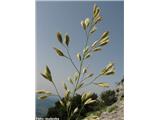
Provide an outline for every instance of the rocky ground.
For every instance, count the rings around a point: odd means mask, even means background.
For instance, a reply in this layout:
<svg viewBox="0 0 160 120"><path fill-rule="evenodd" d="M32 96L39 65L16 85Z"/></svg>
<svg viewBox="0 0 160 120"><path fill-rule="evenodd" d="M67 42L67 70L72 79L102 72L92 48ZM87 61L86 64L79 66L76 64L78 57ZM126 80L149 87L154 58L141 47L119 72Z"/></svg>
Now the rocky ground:
<svg viewBox="0 0 160 120"><path fill-rule="evenodd" d="M116 103L117 108L111 112L110 113L108 112L107 111L102 113L99 118L96 119L99 120L124 120L124 105L123 101L118 102L120 103Z"/></svg>
<svg viewBox="0 0 160 120"><path fill-rule="evenodd" d="M102 113L98 119L99 120L124 120L124 99L123 101L124 97L124 80L123 80L119 83L118 84L115 89L118 97L118 101L113 105L110 107L113 108L111 107L116 108L112 111L107 111Z"/></svg>
<svg viewBox="0 0 160 120"><path fill-rule="evenodd" d="M104 109L102 113L101 111L101 113L97 115L97 113L95 114L93 114L83 120L124 120L124 80L121 80L121 82L117 84L117 85L114 89L116 92L118 99L118 101L109 107Z"/></svg>

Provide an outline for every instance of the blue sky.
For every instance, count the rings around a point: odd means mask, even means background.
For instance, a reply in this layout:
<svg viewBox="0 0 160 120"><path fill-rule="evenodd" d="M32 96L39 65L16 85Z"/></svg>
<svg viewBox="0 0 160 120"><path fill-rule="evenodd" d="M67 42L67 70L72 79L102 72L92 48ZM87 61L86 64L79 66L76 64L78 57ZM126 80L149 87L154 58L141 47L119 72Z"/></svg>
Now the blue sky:
<svg viewBox="0 0 160 120"><path fill-rule="evenodd" d="M36 89L45 89L50 90L54 92L53 86L46 80L42 78L40 74L44 69L47 64L50 67L54 80L60 91L60 93L63 93L63 81L67 81L67 77L71 75L75 70L73 66L67 60L62 57L58 57L55 53L52 48L56 47L64 50L62 46L57 42L56 38L56 34L59 30L63 34L68 33L71 39L70 44L70 50L74 60L74 61L78 67L79 63L76 59L76 53L81 51L83 46L84 46L85 34L79 22L87 17L91 18L92 14L92 9L95 2L101 9L101 16L103 17L103 21L97 25L97 30L91 38L89 43L92 43L99 38L104 31L110 31L110 43L104 47L102 51L98 53L93 55L90 59L86 60L85 65L89 64L89 70L95 74L99 72L107 63L111 61L115 63L116 71L115 76L109 76L103 77L98 80L100 82L108 82L114 86L116 82L120 81L123 76L124 72L124 58L123 60L124 54L123 52L124 48L124 25L123 20L124 22L123 2L118 1L110 2L112 1L88 2L63 2L65 1L56 2L50 1L46 2L42 2L38 1L40 2L36 2ZM89 90L94 92L99 93L104 89L95 86L91 86L84 89Z"/></svg>

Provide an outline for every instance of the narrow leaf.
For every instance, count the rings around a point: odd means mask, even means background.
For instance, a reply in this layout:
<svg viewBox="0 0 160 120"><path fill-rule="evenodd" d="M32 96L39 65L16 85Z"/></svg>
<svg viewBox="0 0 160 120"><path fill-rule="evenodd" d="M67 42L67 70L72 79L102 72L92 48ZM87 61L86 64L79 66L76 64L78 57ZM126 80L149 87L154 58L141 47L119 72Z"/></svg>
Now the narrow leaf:
<svg viewBox="0 0 160 120"><path fill-rule="evenodd" d="M84 22L85 22L85 26L88 27L90 22L90 19L88 18L86 18Z"/></svg>
<svg viewBox="0 0 160 120"><path fill-rule="evenodd" d="M87 54L89 50L89 46L85 47L83 50L83 54L86 55Z"/></svg>
<svg viewBox="0 0 160 120"><path fill-rule="evenodd" d="M64 56L63 52L59 49L58 48L54 48L55 52L56 50L57 55L62 56Z"/></svg>
<svg viewBox="0 0 160 120"><path fill-rule="evenodd" d="M45 72L40 74L46 79L52 82L53 82L52 79L51 73L49 67L47 65L44 71Z"/></svg>
<svg viewBox="0 0 160 120"><path fill-rule="evenodd" d="M71 84L73 84L73 82L72 78L70 78L68 79Z"/></svg>
<svg viewBox="0 0 160 120"><path fill-rule="evenodd" d="M64 94L64 97L67 98L70 96L70 91L68 90L66 90Z"/></svg>
<svg viewBox="0 0 160 120"><path fill-rule="evenodd" d="M47 74L51 74L50 70L48 66L46 66L45 73Z"/></svg>
<svg viewBox="0 0 160 120"><path fill-rule="evenodd" d="M94 84L99 86L102 87L109 87L109 83L103 82L99 83L94 83Z"/></svg>
<svg viewBox="0 0 160 120"><path fill-rule="evenodd" d="M92 95L92 93L91 92L87 92L86 95L85 99L89 99Z"/></svg>
<svg viewBox="0 0 160 120"><path fill-rule="evenodd" d="M62 106L64 107L66 105L62 102L64 101L59 100L61 101L59 101Z"/></svg>
<svg viewBox="0 0 160 120"><path fill-rule="evenodd" d="M89 101L85 104L90 104L96 102L96 100L92 100L90 101Z"/></svg>
<svg viewBox="0 0 160 120"><path fill-rule="evenodd" d="M93 76L95 74L91 73L85 78L89 78Z"/></svg>
<svg viewBox="0 0 160 120"><path fill-rule="evenodd" d="M45 94L47 92L44 90L37 90L36 93L39 94Z"/></svg>
<svg viewBox="0 0 160 120"><path fill-rule="evenodd" d="M40 96L39 99L43 100L49 97L46 95L42 96Z"/></svg>
<svg viewBox="0 0 160 120"><path fill-rule="evenodd" d="M65 37L64 42L68 47L70 40L70 39L69 35L66 34Z"/></svg>
<svg viewBox="0 0 160 120"><path fill-rule="evenodd" d="M104 74L105 75L112 75L116 72L114 71L109 71Z"/></svg>
<svg viewBox="0 0 160 120"><path fill-rule="evenodd" d="M101 43L104 42L109 41L109 36L107 36L101 39L100 40L99 42Z"/></svg>
<svg viewBox="0 0 160 120"><path fill-rule="evenodd" d="M57 32L57 40L62 44L63 43L62 36L60 32Z"/></svg>
<svg viewBox="0 0 160 120"><path fill-rule="evenodd" d="M65 82L64 85L64 89L67 90L67 86Z"/></svg>
<svg viewBox="0 0 160 120"><path fill-rule="evenodd" d="M87 73L87 68L85 68L87 67L83 68L82 72L83 74Z"/></svg>
<svg viewBox="0 0 160 120"><path fill-rule="evenodd" d="M96 31L96 27L95 26L91 29L90 33L92 34Z"/></svg>
<svg viewBox="0 0 160 120"><path fill-rule="evenodd" d="M96 52L102 50L100 47L96 47L98 48L94 48L93 51L94 52Z"/></svg>
<svg viewBox="0 0 160 120"><path fill-rule="evenodd" d="M102 68L101 74L104 75L111 75L115 73L115 68L113 63L109 63L103 70Z"/></svg>
<svg viewBox="0 0 160 120"><path fill-rule="evenodd" d="M45 93L48 97L49 96L53 94L49 91L45 91L47 92Z"/></svg>
<svg viewBox="0 0 160 120"><path fill-rule="evenodd" d="M85 59L89 58L91 55L90 53L89 53L85 55Z"/></svg>
<svg viewBox="0 0 160 120"><path fill-rule="evenodd" d="M81 61L81 57L80 53L77 53L77 58L80 62Z"/></svg>
<svg viewBox="0 0 160 120"><path fill-rule="evenodd" d="M84 105L88 104L88 102L92 100L90 97L89 99L85 101Z"/></svg>
<svg viewBox="0 0 160 120"><path fill-rule="evenodd" d="M86 26L84 21L81 21L81 26L82 26L84 30L86 30Z"/></svg>
<svg viewBox="0 0 160 120"><path fill-rule="evenodd" d="M97 9L97 5L95 4L94 3L93 11L93 15L95 15Z"/></svg>
<svg viewBox="0 0 160 120"><path fill-rule="evenodd" d="M102 17L100 16L95 19L95 24L96 24L101 21L102 21Z"/></svg>
<svg viewBox="0 0 160 120"><path fill-rule="evenodd" d="M109 34L109 32L104 32L101 37L101 39L102 39L106 38Z"/></svg>
<svg viewBox="0 0 160 120"><path fill-rule="evenodd" d="M86 97L86 93L83 93L81 97L81 101L83 102L87 99L85 99Z"/></svg>
<svg viewBox="0 0 160 120"><path fill-rule="evenodd" d="M92 98L90 98L83 104L85 105L90 104L94 102L96 102L96 100L92 100Z"/></svg>
<svg viewBox="0 0 160 120"><path fill-rule="evenodd" d="M100 8L98 7L97 6L94 14L94 18L98 17L100 13Z"/></svg>
<svg viewBox="0 0 160 120"><path fill-rule="evenodd" d="M50 91L42 90L38 90L37 89L36 94L44 94L48 95L48 96L52 94Z"/></svg>
<svg viewBox="0 0 160 120"><path fill-rule="evenodd" d="M69 100L67 103L67 107L68 109L71 104L71 102Z"/></svg>
<svg viewBox="0 0 160 120"><path fill-rule="evenodd" d="M74 113L76 113L78 111L78 107L76 107L73 112Z"/></svg>
<svg viewBox="0 0 160 120"><path fill-rule="evenodd" d="M99 46L103 46L109 43L109 39L108 41L101 42L99 45Z"/></svg>

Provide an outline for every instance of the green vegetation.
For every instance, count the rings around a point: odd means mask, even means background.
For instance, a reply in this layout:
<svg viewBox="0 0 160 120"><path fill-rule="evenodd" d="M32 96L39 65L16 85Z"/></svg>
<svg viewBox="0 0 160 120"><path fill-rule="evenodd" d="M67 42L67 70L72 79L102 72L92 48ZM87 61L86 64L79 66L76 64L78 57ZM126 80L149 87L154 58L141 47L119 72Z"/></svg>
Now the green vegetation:
<svg viewBox="0 0 160 120"><path fill-rule="evenodd" d="M113 90L110 90L102 92L100 96L102 100L106 106L110 106L111 105L117 101L116 92Z"/></svg>
<svg viewBox="0 0 160 120"><path fill-rule="evenodd" d="M107 31L103 33L102 34L99 38L98 40L92 42L92 44L89 44L90 40L90 38L96 31L97 30L96 25L102 21L102 17L100 14L100 8L96 5L94 5L93 10L93 14L91 18L87 18L81 21L81 25L86 36L86 38L84 46L81 52L78 52L76 55L79 62L79 65L77 66L74 61L70 53L70 44L71 40L68 34L64 34L64 38L61 32L57 32L56 36L58 41L62 46L65 50L66 51L62 51L61 49L54 47L53 48L57 55L67 60L72 64L75 69L76 72L72 73L68 80L64 82L64 89L65 91L64 96L61 96L57 87L53 76L51 70L50 72L49 66L46 66L45 70L41 75L47 80L52 83L52 84L56 91L56 93L59 98L59 100L54 108L50 108L47 117L58 117L63 120L78 120L83 118L86 114L88 112L99 110L104 104L108 106L116 102L115 92L109 91L102 93L101 98L104 102L104 103L97 99L97 95L93 93L89 92L85 92L81 94L78 93L79 90L84 88L90 85L95 85L101 87L109 87L109 84L106 82L97 82L98 78L107 76L112 75L115 73L115 68L113 63L109 63L98 73L92 73L87 66L84 66L85 61L90 58L95 54L102 50L104 46L108 45L109 41L109 32ZM53 94L49 91L43 90L37 90L39 91L35 92L41 96L38 98L43 99L42 100ZM71 90L68 86L70 84L74 87Z"/></svg>
<svg viewBox="0 0 160 120"><path fill-rule="evenodd" d="M83 102L82 104L81 98L82 96L78 94L76 94L72 99L71 104L72 102L71 107L71 109L73 109L77 107L78 105L78 109L81 109L83 110L81 110L80 116L78 112L74 114L74 115L71 119L71 120L75 120L75 119L78 115L80 119L81 118L85 117L87 112L91 112L96 111L99 109L98 103L97 101L93 103L85 105L84 107L83 106ZM56 101L55 107L50 108L46 117L50 117L54 118L56 117L61 119L59 120L65 120L63 119L67 118L67 110L65 109L64 108L59 101L57 103ZM92 98L92 100L96 100L98 96L95 94L94 94L89 98ZM65 100L65 98L62 98L63 103ZM82 107L84 108L83 109L82 108Z"/></svg>

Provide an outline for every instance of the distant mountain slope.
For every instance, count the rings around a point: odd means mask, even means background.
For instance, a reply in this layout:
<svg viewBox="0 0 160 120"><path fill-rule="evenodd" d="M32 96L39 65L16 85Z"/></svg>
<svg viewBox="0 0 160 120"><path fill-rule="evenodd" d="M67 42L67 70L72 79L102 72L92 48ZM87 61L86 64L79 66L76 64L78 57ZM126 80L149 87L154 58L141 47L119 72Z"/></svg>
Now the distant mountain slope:
<svg viewBox="0 0 160 120"><path fill-rule="evenodd" d="M42 117L46 116L47 112L48 112L48 108L52 107L56 104L55 103L58 99L58 97L56 96L51 96L44 100L42 100L38 99L38 96L36 96L36 117Z"/></svg>

